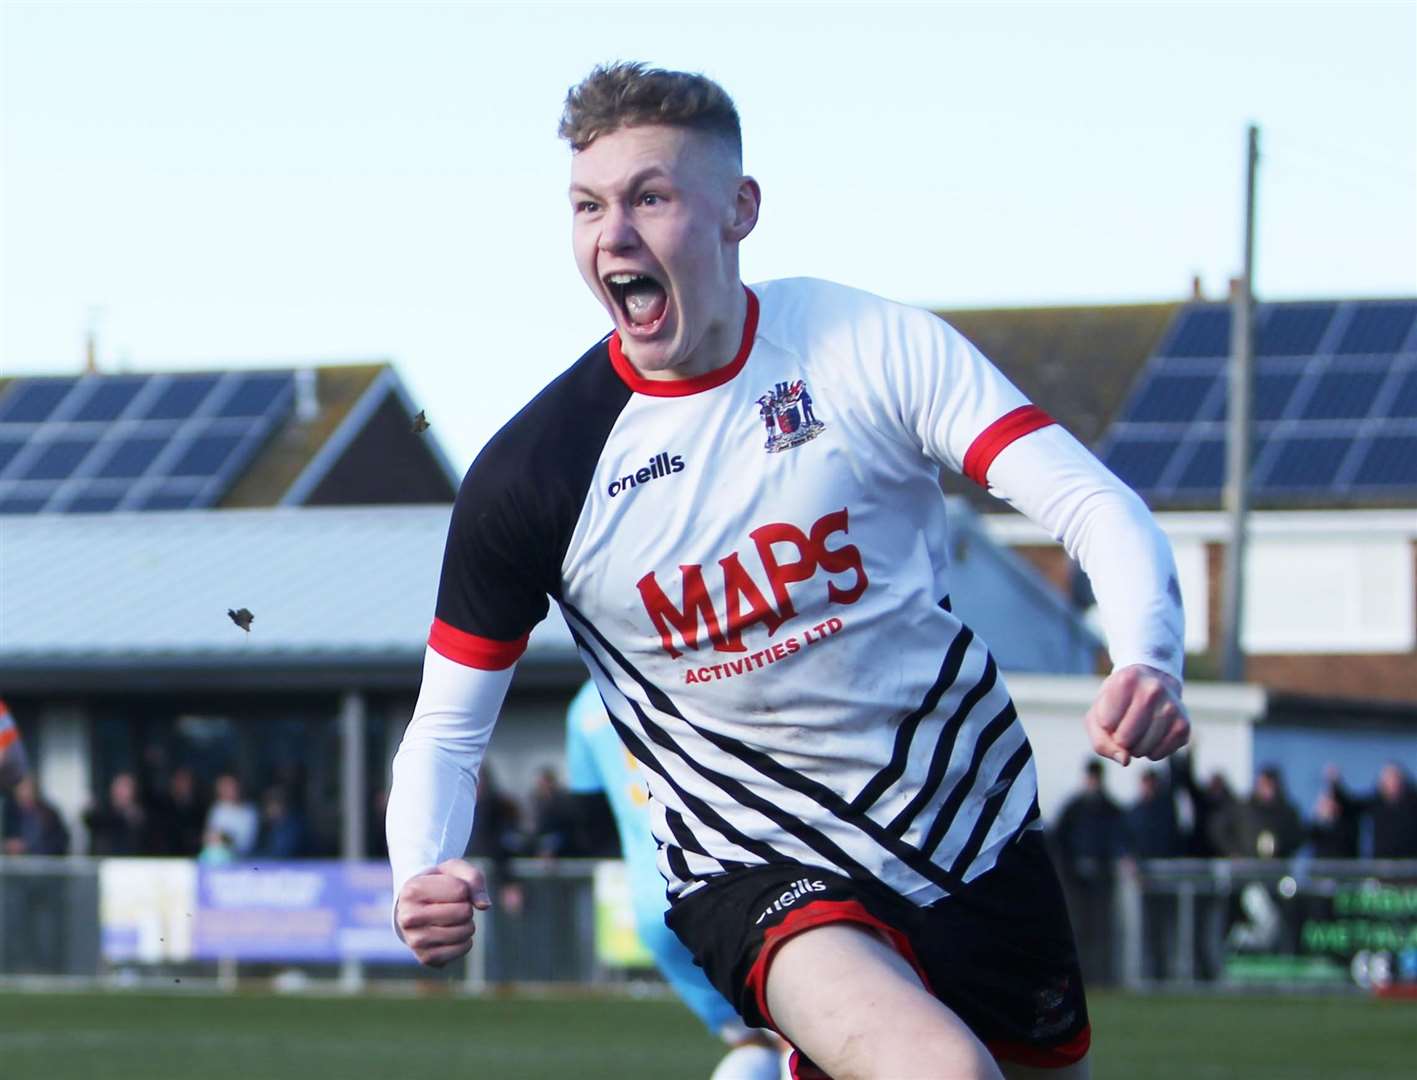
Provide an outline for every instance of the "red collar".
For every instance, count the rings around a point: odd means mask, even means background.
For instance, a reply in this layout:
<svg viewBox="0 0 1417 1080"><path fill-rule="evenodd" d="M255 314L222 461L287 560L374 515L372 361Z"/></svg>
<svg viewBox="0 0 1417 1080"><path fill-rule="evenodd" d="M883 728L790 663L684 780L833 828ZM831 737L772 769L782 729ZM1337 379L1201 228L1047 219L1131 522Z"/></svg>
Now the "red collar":
<svg viewBox="0 0 1417 1080"><path fill-rule="evenodd" d="M623 382L634 392L657 397L677 397L691 395L717 387L733 379L744 366L753 346L759 315L759 303L752 290L744 286L748 304L739 351L728 364L698 376L686 379L647 379L636 370L624 354L618 330L609 337L609 353L614 369Z"/></svg>

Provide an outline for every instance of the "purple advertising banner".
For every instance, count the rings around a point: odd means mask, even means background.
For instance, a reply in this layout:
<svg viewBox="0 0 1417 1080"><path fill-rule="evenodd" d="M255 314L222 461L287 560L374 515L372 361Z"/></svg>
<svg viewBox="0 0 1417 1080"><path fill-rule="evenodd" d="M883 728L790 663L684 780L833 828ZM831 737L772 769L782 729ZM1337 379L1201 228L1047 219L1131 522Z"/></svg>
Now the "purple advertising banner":
<svg viewBox="0 0 1417 1080"><path fill-rule="evenodd" d="M386 863L288 862L253 866L199 866L192 958L272 962L337 962L347 959L384 962L415 962L410 950L397 938L391 926L392 882L390 867Z"/></svg>

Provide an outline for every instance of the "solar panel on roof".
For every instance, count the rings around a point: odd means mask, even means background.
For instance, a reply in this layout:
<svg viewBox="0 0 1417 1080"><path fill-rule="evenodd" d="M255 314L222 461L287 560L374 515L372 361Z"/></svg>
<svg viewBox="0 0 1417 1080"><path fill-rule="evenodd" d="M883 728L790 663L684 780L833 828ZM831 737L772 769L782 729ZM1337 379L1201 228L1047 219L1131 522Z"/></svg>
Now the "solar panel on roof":
<svg viewBox="0 0 1417 1080"><path fill-rule="evenodd" d="M16 383L0 402L0 422L11 423L34 423L46 420L75 384L76 379L44 379L40 380L26 380Z"/></svg>
<svg viewBox="0 0 1417 1080"><path fill-rule="evenodd" d="M1410 434L1377 436L1372 438L1355 473L1354 483L1366 486L1381 486L1417 489L1417 433Z"/></svg>
<svg viewBox="0 0 1417 1080"><path fill-rule="evenodd" d="M1417 366L1413 368L1400 378L1397 390L1387 409L1387 415L1394 418L1417 418Z"/></svg>
<svg viewBox="0 0 1417 1080"><path fill-rule="evenodd" d="M107 492L81 494L70 501L66 508L67 512L78 513L106 512L117 508L122 499L121 493Z"/></svg>
<svg viewBox="0 0 1417 1080"><path fill-rule="evenodd" d="M144 414L144 419L187 419L200 407L219 380L219 376L211 375L175 376Z"/></svg>
<svg viewBox="0 0 1417 1080"><path fill-rule="evenodd" d="M146 378L119 378L106 378L98 384L90 395L68 419L85 422L114 420L119 416L146 383Z"/></svg>
<svg viewBox="0 0 1417 1080"><path fill-rule="evenodd" d="M1318 346L1337 309L1336 304L1299 305L1270 306L1259 321L1255 352L1255 356L1304 356L1312 354Z"/></svg>
<svg viewBox="0 0 1417 1080"><path fill-rule="evenodd" d="M1361 371L1351 372L1330 370L1319 377L1301 413L1301 418L1307 420L1358 419L1369 415L1378 392L1388 373L1384 371Z"/></svg>
<svg viewBox="0 0 1417 1080"><path fill-rule="evenodd" d="M38 480L60 480L69 477L97 444L94 438L62 438L49 441L23 471L19 479Z"/></svg>
<svg viewBox="0 0 1417 1080"><path fill-rule="evenodd" d="M1124 439L1116 440L1106 454L1105 461L1108 467L1132 487L1143 492L1155 487L1168 465L1175 448L1174 443L1156 439Z"/></svg>
<svg viewBox="0 0 1417 1080"><path fill-rule="evenodd" d="M7 478L0 485L4 512L67 511L208 506L218 501L269 434L293 409L294 372L262 372L188 375L103 376L17 381L0 404L0 471L10 462Z"/></svg>
<svg viewBox="0 0 1417 1080"><path fill-rule="evenodd" d="M1283 415L1302 376L1297 371L1267 371L1261 366L1255 376L1253 395L1253 415L1256 420L1277 420ZM1222 415L1229 410L1222 409Z"/></svg>
<svg viewBox="0 0 1417 1080"><path fill-rule="evenodd" d="M98 468L96 475L102 478L113 479L119 478L132 479L142 476L170 440L162 437L137 435L124 439L116 448L104 464Z"/></svg>
<svg viewBox="0 0 1417 1080"><path fill-rule="evenodd" d="M1393 353L1401 349L1412 330L1413 324L1417 319L1417 304L1388 303L1384 304L1359 304L1334 351L1340 355Z"/></svg>
<svg viewBox="0 0 1417 1080"><path fill-rule="evenodd" d="M1385 301L1259 304L1255 315L1259 336L1252 401L1254 442L1252 493L1256 499L1333 498L1347 501L1393 497L1391 492L1417 490L1417 482L1408 482L1406 457L1417 457L1417 303ZM1103 442L1105 461L1154 505L1194 505L1198 499L1218 499L1223 485L1229 308L1200 303L1178 313ZM1213 376L1215 391L1207 396L1199 390Z"/></svg>
<svg viewBox="0 0 1417 1080"><path fill-rule="evenodd" d="M170 470L169 475L177 477L211 476L219 471L242 441L241 435L205 435L193 441Z"/></svg>
<svg viewBox="0 0 1417 1080"><path fill-rule="evenodd" d="M1193 307L1182 311L1168 341L1160 351L1161 355L1179 358L1202 357L1225 357L1230 351L1231 313L1227 307Z"/></svg>
<svg viewBox="0 0 1417 1080"><path fill-rule="evenodd" d="M138 508L144 510L172 510L187 509L195 507L199 501L196 494L157 489L150 493L143 499Z"/></svg>
<svg viewBox="0 0 1417 1080"><path fill-rule="evenodd" d="M1223 484L1225 465L1225 445L1223 439L1206 439L1195 446L1190 460L1183 470L1175 485L1178 490L1200 490L1218 488Z"/></svg>
<svg viewBox="0 0 1417 1080"><path fill-rule="evenodd" d="M1217 374L1178 373L1174 374L1162 374L1150 380L1130 411L1132 418L1139 422L1151 421L1166 422L1188 421L1198 417L1208 418L1218 412L1218 399L1207 406L1206 402L1218 380Z"/></svg>
<svg viewBox="0 0 1417 1080"><path fill-rule="evenodd" d="M216 415L223 417L245 417L262 415L273 406L283 393L293 393L293 379L288 375L246 376L231 395L218 409Z"/></svg>
<svg viewBox="0 0 1417 1080"><path fill-rule="evenodd" d="M21 437L5 436L0 438L0 472L2 472L9 463L26 444L26 440Z"/></svg>
<svg viewBox="0 0 1417 1080"><path fill-rule="evenodd" d="M1321 489L1329 486L1335 478L1352 441L1346 437L1315 437L1292 436L1276 439L1277 451L1267 475L1261 479L1266 487L1288 489Z"/></svg>
<svg viewBox="0 0 1417 1080"><path fill-rule="evenodd" d="M35 513L42 509L48 497L37 497L25 494L12 494L0 497L0 513Z"/></svg>

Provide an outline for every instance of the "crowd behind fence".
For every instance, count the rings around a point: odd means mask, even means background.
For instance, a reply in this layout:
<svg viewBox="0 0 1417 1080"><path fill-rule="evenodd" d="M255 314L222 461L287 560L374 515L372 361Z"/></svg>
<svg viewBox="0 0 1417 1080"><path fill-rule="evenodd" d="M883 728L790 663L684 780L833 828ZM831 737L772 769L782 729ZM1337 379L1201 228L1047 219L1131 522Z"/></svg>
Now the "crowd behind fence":
<svg viewBox="0 0 1417 1080"><path fill-rule="evenodd" d="M597 887L606 860L518 859L494 888L494 909L482 916L473 954L449 973L433 973L413 965L388 928L388 870L381 863L301 862L273 872L250 867L200 868L194 861L75 858L0 858L0 976L12 981L38 976L113 983L280 981L445 979L469 991L499 985L558 983L604 985L654 975L645 958L614 956L605 946L606 926L626 900ZM1121 869L1105 902L1105 919L1079 924L1081 945L1093 984L1188 989L1254 987L1362 989L1417 992L1417 860L1139 860ZM281 921L240 909L221 911L209 879L247 880L265 896L342 872L367 878L360 927L324 926L318 903L305 910L282 901ZM160 872L169 878L202 875L186 901L164 901L149 883L132 892L134 880ZM189 937L183 951L155 938L185 931ZM326 933L325 945L311 947L305 933ZM126 916L113 888L129 895ZM1092 925L1106 928L1099 937L1080 929ZM326 904L349 904L349 898L337 895ZM166 902L168 922L158 920ZM256 940L264 951L249 953Z"/></svg>

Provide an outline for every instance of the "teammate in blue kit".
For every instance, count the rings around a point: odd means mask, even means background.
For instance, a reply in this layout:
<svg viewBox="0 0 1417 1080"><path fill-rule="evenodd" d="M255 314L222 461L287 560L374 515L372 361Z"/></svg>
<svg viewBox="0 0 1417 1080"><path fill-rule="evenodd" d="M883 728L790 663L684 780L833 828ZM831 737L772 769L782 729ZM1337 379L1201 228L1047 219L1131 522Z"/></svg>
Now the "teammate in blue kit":
<svg viewBox="0 0 1417 1080"><path fill-rule="evenodd" d="M567 714L566 749L567 786L573 794L605 793L615 821L630 882L636 930L675 992L711 1032L733 1048L718 1065L710 1080L779 1080L780 1049L769 1033L748 1028L725 998L713 988L689 952L665 924L665 883L656 865L656 844L650 828L649 793L643 774L615 732L593 683L586 683L573 700Z"/></svg>
<svg viewBox="0 0 1417 1080"><path fill-rule="evenodd" d="M1114 667L1082 721L1096 751L1119 762L1164 758L1187 742L1190 726L1181 700L1182 612L1172 552L1142 502L951 327L929 313L814 278L742 283L737 255L757 223L762 191L743 171L739 115L724 90L704 77L619 63L596 70L569 93L560 131L571 145L572 246L579 271L615 327L492 438L466 476L454 508L418 703L396 759L387 819L399 932L422 962L439 966L469 950L477 911L490 905L481 875L460 859L474 811L476 771L530 630L557 602L620 740L643 769L669 925L747 1024L774 1029L795 1047L790 1064L797 1079L1087 1077L1091 1031L1073 937L1055 872L1042 847L1033 752L991 651L952 611L949 529L938 473L945 466L988 488L1055 535L1090 576ZM851 229L871 210L866 199L824 226Z"/></svg>

